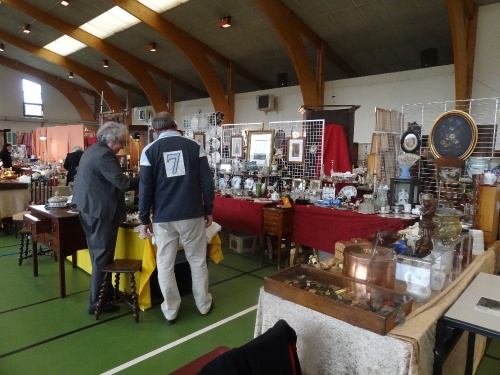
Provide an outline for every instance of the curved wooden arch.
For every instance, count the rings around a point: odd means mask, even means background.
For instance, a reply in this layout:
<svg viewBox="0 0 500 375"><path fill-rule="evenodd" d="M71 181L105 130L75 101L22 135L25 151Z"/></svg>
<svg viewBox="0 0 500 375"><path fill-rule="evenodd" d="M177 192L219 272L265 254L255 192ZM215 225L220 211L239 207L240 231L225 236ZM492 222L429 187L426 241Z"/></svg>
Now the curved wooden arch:
<svg viewBox="0 0 500 375"><path fill-rule="evenodd" d="M471 99L472 93L472 83L474 66L476 37L478 16L478 10L471 0L447 0L450 24L454 58L455 76L455 100L466 100Z"/></svg>
<svg viewBox="0 0 500 375"><path fill-rule="evenodd" d="M156 112L165 111L169 110L161 91L152 77L144 67L145 62L105 41L100 39L85 31L75 27L61 20L38 8L32 6L21 0L5 0L3 3L34 18L71 37L97 50L113 59L131 74L141 87L151 103Z"/></svg>
<svg viewBox="0 0 500 375"><path fill-rule="evenodd" d="M104 99L110 110L117 112L123 112L123 106L117 96L107 83L101 74L85 66L75 62L67 58L23 40L0 30L0 38L7 42L16 46L50 62L64 67L78 75L88 82L96 91L100 95L102 94Z"/></svg>
<svg viewBox="0 0 500 375"><path fill-rule="evenodd" d="M80 94L79 91L84 92L91 95L96 96L95 92L75 84L66 82L55 76L17 61L5 57L0 55L0 64L12 69L26 73L43 81L60 91L72 104L80 115L82 121L92 122L97 120L92 110L89 105Z"/></svg>

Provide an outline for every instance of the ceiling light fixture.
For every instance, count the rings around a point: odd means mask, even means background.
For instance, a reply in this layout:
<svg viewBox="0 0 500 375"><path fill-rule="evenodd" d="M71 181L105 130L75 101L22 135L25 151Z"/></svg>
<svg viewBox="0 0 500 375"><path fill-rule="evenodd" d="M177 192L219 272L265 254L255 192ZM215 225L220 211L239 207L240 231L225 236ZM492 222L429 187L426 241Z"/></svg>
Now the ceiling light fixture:
<svg viewBox="0 0 500 375"><path fill-rule="evenodd" d="M150 43L148 46L148 51L151 52L156 52L157 50L157 44L155 43Z"/></svg>
<svg viewBox="0 0 500 375"><path fill-rule="evenodd" d="M108 60L103 60L102 63L102 67L107 68L109 67Z"/></svg>
<svg viewBox="0 0 500 375"><path fill-rule="evenodd" d="M74 75L72 71L68 72L68 78L70 78L70 79L74 78Z"/></svg>
<svg viewBox="0 0 500 375"><path fill-rule="evenodd" d="M218 21L218 26L222 28L226 28L231 26L231 16L228 16L223 18Z"/></svg>
<svg viewBox="0 0 500 375"><path fill-rule="evenodd" d="M0 43L0 52L3 52L5 48L4 49L4 44L2 43Z"/></svg>
<svg viewBox="0 0 500 375"><path fill-rule="evenodd" d="M26 24L23 28L23 32L27 34L30 33L30 24Z"/></svg>
<svg viewBox="0 0 500 375"><path fill-rule="evenodd" d="M61 5L66 6L68 6L70 2L69 0L63 0L62 2L61 0Z"/></svg>

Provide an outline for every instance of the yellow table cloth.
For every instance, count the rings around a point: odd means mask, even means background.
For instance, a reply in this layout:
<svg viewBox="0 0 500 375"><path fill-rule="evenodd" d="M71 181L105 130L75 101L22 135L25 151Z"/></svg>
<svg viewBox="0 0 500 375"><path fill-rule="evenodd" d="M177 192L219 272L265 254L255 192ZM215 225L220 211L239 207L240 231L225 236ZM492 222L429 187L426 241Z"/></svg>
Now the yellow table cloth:
<svg viewBox="0 0 500 375"><path fill-rule="evenodd" d="M156 266L156 245L153 245L150 238L143 239L139 238L139 233L131 229L119 228L115 250L115 259L135 259L142 260L142 270L135 273L135 277L139 286L139 306L141 310L151 307L150 278ZM223 259L220 236L214 235L208 248L210 258L217 264ZM78 267L89 273L93 272L87 248L78 252ZM124 290L129 286L123 277L120 281L120 289Z"/></svg>

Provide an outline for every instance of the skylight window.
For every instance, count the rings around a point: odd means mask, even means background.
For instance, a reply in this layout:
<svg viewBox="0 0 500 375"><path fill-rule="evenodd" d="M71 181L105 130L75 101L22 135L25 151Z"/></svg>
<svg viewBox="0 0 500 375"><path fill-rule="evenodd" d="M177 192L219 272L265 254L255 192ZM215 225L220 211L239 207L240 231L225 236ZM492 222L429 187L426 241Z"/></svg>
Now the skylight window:
<svg viewBox="0 0 500 375"><path fill-rule="evenodd" d="M104 39L116 33L126 29L140 22L140 20L119 7L115 6L106 12L79 27L81 29L101 39ZM44 47L54 52L63 56L67 56L85 47L86 45L66 35L48 44ZM158 13L163 12L189 0L137 0L145 6Z"/></svg>

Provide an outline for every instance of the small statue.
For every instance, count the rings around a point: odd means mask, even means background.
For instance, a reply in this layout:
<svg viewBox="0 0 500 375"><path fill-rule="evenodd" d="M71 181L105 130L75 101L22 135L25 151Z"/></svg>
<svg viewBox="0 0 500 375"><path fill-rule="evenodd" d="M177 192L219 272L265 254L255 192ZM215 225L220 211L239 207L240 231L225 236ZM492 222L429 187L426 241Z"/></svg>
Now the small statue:
<svg viewBox="0 0 500 375"><path fill-rule="evenodd" d="M398 193L398 204L402 205L410 203L409 202L409 195L404 188Z"/></svg>
<svg viewBox="0 0 500 375"><path fill-rule="evenodd" d="M434 232L435 225L432 221L436 211L436 207L434 197L430 194L424 194L422 200L422 206L420 209L421 215L421 219L419 223L419 234L421 238L415 242L415 251L418 257L422 258L426 256L430 253L433 248L432 236Z"/></svg>

